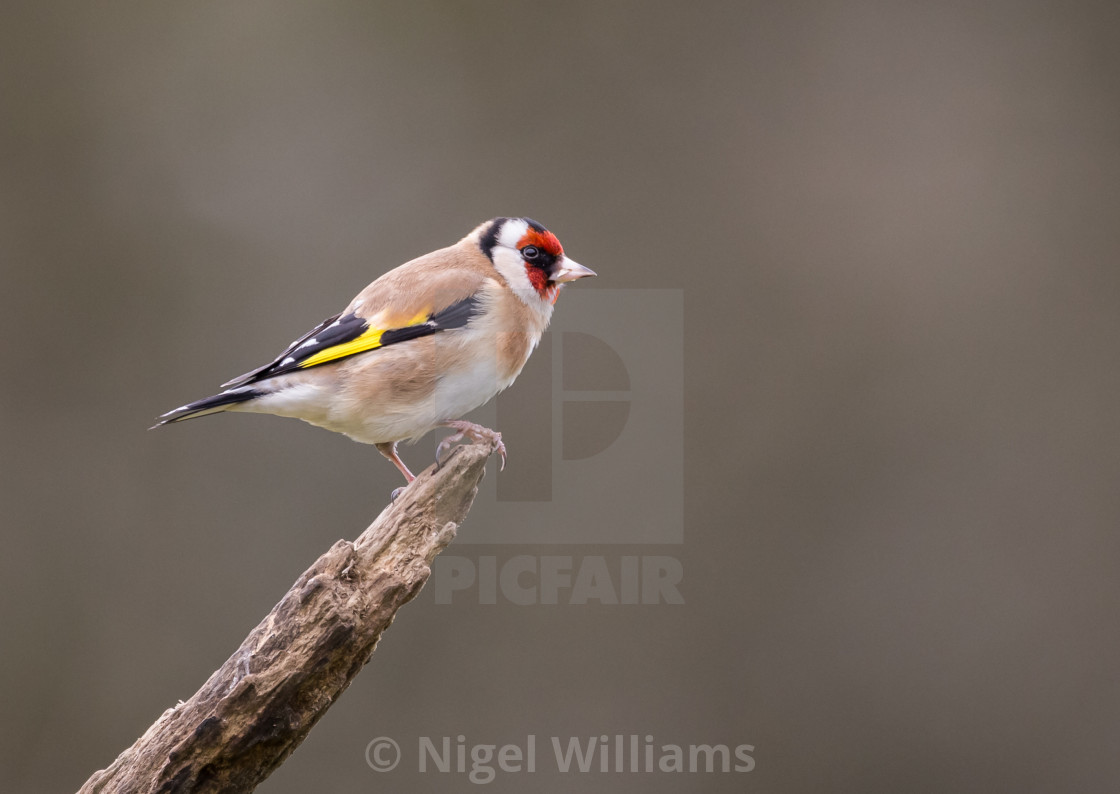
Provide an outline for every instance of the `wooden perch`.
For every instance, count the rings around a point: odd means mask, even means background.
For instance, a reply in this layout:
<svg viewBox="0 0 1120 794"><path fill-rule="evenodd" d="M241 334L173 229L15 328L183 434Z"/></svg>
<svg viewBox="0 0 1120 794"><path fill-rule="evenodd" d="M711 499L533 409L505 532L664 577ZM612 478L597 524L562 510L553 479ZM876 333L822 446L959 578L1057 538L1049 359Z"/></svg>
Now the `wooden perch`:
<svg viewBox="0 0 1120 794"><path fill-rule="evenodd" d="M188 701L166 711L144 734L106 769L95 772L80 790L80 794L99 792L250 792L288 757L369 660L382 633L390 625L398 609L417 594L429 576L432 559L454 538L474 499L491 449L481 444L456 448L438 471L425 470L354 542L340 540L311 566L233 654Z"/></svg>

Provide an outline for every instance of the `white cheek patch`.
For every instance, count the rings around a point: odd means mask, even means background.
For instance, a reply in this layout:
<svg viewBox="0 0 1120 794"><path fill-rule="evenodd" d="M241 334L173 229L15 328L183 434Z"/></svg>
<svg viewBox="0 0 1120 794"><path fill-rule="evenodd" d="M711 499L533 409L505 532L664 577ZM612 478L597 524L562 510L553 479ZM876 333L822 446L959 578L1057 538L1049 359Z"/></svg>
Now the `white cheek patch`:
<svg viewBox="0 0 1120 794"><path fill-rule="evenodd" d="M528 290L532 291L532 285L526 272L524 263L519 253L514 249L496 246L492 253L495 267L506 280L510 287L516 291Z"/></svg>

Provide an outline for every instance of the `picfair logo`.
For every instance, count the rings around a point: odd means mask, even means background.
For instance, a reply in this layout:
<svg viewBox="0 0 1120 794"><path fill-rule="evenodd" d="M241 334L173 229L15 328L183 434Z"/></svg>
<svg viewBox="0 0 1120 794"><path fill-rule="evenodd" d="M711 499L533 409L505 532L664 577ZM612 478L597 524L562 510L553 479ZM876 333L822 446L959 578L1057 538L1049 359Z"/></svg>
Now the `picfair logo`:
<svg viewBox="0 0 1120 794"><path fill-rule="evenodd" d="M517 467L512 467L497 481L497 499L501 502L547 502L553 499L553 460L562 462L584 460L603 453L622 436L630 413L630 376L622 358L605 340L581 331L562 331L555 340L552 332L546 332L533 361L540 365L524 370L515 390L506 391L497 398L497 425L524 439L518 446L524 450ZM560 361L558 390L553 357L558 350ZM554 416L558 404L560 416Z"/></svg>
<svg viewBox="0 0 1120 794"><path fill-rule="evenodd" d="M476 414L478 421L500 429L510 452L508 466L496 477L485 478L468 526L459 534L459 543L683 543L683 293L678 290L600 290L566 291L558 303L553 323L513 387Z"/></svg>

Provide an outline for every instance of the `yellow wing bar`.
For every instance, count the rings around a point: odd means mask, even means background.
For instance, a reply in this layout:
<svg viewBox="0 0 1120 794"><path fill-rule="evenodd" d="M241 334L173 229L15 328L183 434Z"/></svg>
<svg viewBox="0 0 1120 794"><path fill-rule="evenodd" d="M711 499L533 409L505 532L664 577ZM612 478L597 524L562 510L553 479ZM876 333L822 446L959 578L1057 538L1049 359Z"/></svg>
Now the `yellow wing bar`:
<svg viewBox="0 0 1120 794"><path fill-rule="evenodd" d="M377 348L382 347L382 337L390 329L383 329L370 327L354 338L319 351L298 363L299 368L308 368ZM416 315L403 325L391 330L398 330L422 325L430 319L428 311Z"/></svg>

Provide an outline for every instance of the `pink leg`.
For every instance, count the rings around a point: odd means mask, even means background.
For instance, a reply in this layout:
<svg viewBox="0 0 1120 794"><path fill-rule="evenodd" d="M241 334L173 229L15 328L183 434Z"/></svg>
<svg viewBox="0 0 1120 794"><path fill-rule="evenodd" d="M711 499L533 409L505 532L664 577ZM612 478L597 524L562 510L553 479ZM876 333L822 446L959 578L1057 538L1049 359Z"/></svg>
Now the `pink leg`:
<svg viewBox="0 0 1120 794"><path fill-rule="evenodd" d="M458 432L442 440L437 449L436 455L437 469L441 464L448 450L455 444L466 438L477 443L490 443L492 453L496 451L500 455L501 461L500 470L504 470L506 458L506 449L500 433L470 422L459 420L443 422L442 426L448 427L458 431Z"/></svg>
<svg viewBox="0 0 1120 794"><path fill-rule="evenodd" d="M397 442L390 443L386 442L375 445L379 452L393 463L404 476L407 482L411 484L415 477L400 458L397 453Z"/></svg>

